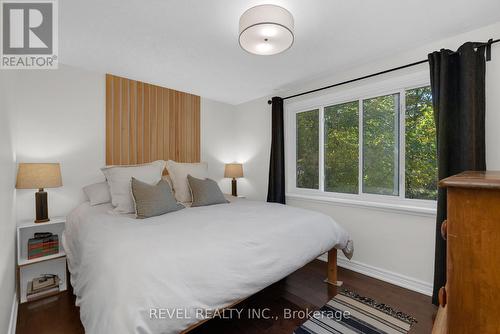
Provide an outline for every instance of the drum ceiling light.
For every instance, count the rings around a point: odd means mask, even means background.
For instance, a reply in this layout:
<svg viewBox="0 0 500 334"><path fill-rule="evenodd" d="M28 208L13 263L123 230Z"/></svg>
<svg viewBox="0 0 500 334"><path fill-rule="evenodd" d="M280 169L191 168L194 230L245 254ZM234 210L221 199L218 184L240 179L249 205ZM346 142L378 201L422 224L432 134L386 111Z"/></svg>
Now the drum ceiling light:
<svg viewBox="0 0 500 334"><path fill-rule="evenodd" d="M294 20L292 14L283 7L266 4L253 7L244 12L239 21L239 43L242 48L250 53L260 55L274 55L285 51L291 47L294 41Z"/></svg>

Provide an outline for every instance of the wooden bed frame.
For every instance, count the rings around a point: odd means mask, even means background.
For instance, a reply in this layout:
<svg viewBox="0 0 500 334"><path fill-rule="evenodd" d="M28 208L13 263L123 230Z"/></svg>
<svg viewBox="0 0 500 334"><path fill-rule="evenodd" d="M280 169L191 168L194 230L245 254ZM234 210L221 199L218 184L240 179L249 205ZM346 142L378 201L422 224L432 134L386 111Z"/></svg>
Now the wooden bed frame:
<svg viewBox="0 0 500 334"><path fill-rule="evenodd" d="M333 248L328 253L327 274L327 278L323 281L326 283L332 285L336 287L340 287L343 283L343 282L337 280L337 249ZM210 319L205 319L198 322L192 325L185 330L179 334L186 334L198 327L212 319L208 318ZM239 300L221 310L221 312L225 309L229 309L241 303L250 297Z"/></svg>
<svg viewBox="0 0 500 334"><path fill-rule="evenodd" d="M106 165L129 165L145 163L157 160L167 160L171 159L180 162L200 162L200 97L194 95L107 74L106 79ZM342 282L337 281L337 249L331 249L328 253L327 277L325 282L334 286L341 286ZM187 333L210 319L206 319L194 324L180 333ZM245 300L246 298L234 303L225 308L231 308Z"/></svg>

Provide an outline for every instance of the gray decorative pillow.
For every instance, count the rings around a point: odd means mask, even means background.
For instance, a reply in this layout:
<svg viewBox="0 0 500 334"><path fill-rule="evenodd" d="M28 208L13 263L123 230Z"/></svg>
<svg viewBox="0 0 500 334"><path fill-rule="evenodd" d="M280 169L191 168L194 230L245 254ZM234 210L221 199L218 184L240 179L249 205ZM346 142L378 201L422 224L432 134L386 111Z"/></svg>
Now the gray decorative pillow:
<svg viewBox="0 0 500 334"><path fill-rule="evenodd" d="M131 187L135 205L136 217L140 219L152 217L179 210L184 208L184 206L176 202L171 189L167 182L162 179L155 186L138 180L132 177L131 183Z"/></svg>
<svg viewBox="0 0 500 334"><path fill-rule="evenodd" d="M210 205L228 203L219 187L215 181L210 179L201 179L195 178L190 175L187 176L189 186L191 191L193 201L191 207L207 206Z"/></svg>

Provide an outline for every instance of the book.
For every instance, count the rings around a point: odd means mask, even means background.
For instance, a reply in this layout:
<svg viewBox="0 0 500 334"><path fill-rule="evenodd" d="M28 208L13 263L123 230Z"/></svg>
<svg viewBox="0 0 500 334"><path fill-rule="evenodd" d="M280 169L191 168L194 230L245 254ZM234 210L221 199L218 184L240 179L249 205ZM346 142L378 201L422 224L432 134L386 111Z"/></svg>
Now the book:
<svg viewBox="0 0 500 334"><path fill-rule="evenodd" d="M42 276L35 278L31 281L28 282L26 294L26 299L29 301L42 298L59 293L60 289L60 278L56 275L42 275Z"/></svg>
<svg viewBox="0 0 500 334"><path fill-rule="evenodd" d="M56 254L59 252L59 240L58 235L54 235L49 232L34 233L35 237L28 240L27 252L28 254L28 260L29 260L49 255Z"/></svg>
<svg viewBox="0 0 500 334"><path fill-rule="evenodd" d="M42 252L46 252L52 250L58 250L58 246L52 245L53 246L43 247L43 246L36 248L30 249L30 254L34 254Z"/></svg>
<svg viewBox="0 0 500 334"><path fill-rule="evenodd" d="M53 236L53 233L49 232L35 232L34 234L34 238L36 239L41 238L45 238Z"/></svg>
<svg viewBox="0 0 500 334"><path fill-rule="evenodd" d="M55 289L59 289L59 284L55 285L51 285L43 288L41 288L37 290L31 290L27 291L27 295L31 295L38 294L51 291Z"/></svg>
<svg viewBox="0 0 500 334"><path fill-rule="evenodd" d="M28 241L28 246L32 245L36 245L41 243L58 242L59 239L57 235L52 235L52 236L44 238L30 238Z"/></svg>
<svg viewBox="0 0 500 334"><path fill-rule="evenodd" d="M49 289L36 293L32 293L26 296L27 301L32 301L40 299L46 297L54 295L59 293L60 291L59 287L55 287L50 289Z"/></svg>
<svg viewBox="0 0 500 334"><path fill-rule="evenodd" d="M32 244L31 243L28 247L28 249L47 248L49 248L53 246L58 246L58 241L53 241L51 242Z"/></svg>
<svg viewBox="0 0 500 334"><path fill-rule="evenodd" d="M35 252L31 251L30 252L28 255L28 260L34 259L42 257L59 253L59 251L58 247L56 248L38 251Z"/></svg>
<svg viewBox="0 0 500 334"><path fill-rule="evenodd" d="M56 275L45 275L33 279L32 281L28 282L28 293L32 291L35 292L42 290L40 289L50 288L55 286L59 286L59 282L60 280L58 276Z"/></svg>
<svg viewBox="0 0 500 334"><path fill-rule="evenodd" d="M46 247L42 246L37 248L34 248L30 249L30 253L34 254L37 253L52 250L58 250L58 246L54 245L50 246L48 246Z"/></svg>

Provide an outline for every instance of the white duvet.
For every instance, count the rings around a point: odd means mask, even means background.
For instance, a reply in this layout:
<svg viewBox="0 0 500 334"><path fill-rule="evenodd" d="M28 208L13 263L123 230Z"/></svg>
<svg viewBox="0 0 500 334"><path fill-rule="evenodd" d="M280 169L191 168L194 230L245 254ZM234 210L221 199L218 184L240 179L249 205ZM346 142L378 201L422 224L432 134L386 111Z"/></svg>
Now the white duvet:
<svg viewBox="0 0 500 334"><path fill-rule="evenodd" d="M344 250L349 240L348 233L328 216L320 213L283 205L243 200L237 200L232 203L186 209L141 221L129 216L109 215L110 205L91 206L87 203L82 204L69 215L63 238L63 245L68 256L71 280L80 310L81 319L87 334L134 333L178 333L199 321L199 309L212 310L225 307L251 295L288 275L334 247ZM170 318L171 310L180 310L179 317ZM154 312L163 312L163 319L157 319Z"/></svg>

